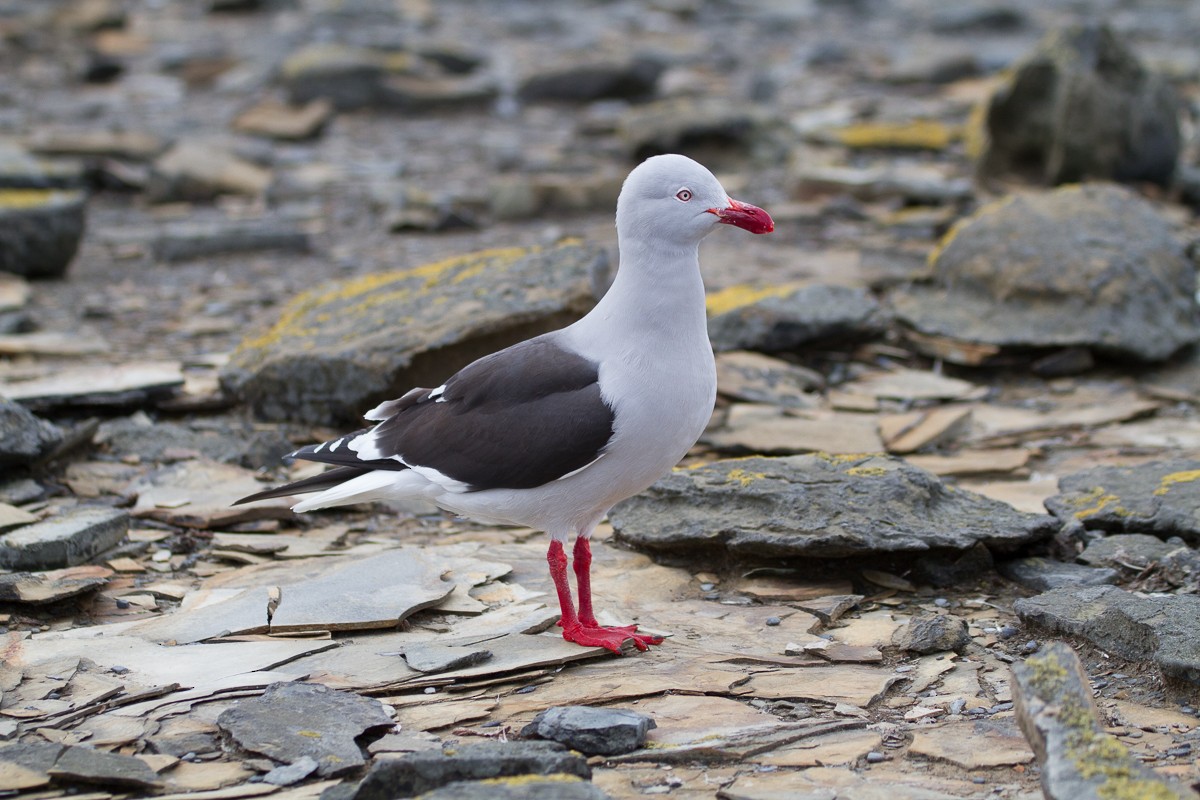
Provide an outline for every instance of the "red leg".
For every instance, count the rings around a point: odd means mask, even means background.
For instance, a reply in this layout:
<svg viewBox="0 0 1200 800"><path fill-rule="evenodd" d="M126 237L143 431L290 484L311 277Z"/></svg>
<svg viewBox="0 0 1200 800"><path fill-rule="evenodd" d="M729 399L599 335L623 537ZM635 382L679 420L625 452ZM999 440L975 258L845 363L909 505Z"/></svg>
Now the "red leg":
<svg viewBox="0 0 1200 800"><path fill-rule="evenodd" d="M592 608L590 581L591 552L588 540L582 537L576 540L574 569L579 586L580 611L577 615L572 599L566 571L567 559L562 543L556 540L551 541L547 556L551 574L559 599L562 616L559 624L563 629L564 639L586 646L600 646L620 654L622 644L630 639L639 650L647 650L649 645L662 643L661 637L636 633L636 626L602 627L596 622Z"/></svg>

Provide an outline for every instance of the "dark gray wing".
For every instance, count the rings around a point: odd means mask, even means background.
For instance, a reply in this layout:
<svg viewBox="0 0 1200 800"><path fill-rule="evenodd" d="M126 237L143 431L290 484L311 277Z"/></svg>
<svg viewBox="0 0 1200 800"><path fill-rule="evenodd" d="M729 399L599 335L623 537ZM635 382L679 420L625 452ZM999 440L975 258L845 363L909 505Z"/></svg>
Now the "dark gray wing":
<svg viewBox="0 0 1200 800"><path fill-rule="evenodd" d="M586 466L601 455L613 434L614 412L602 399L598 379L598 365L543 336L518 344L470 364L437 389L413 391L381 410L395 412L370 430L296 451L295 457L345 466L398 469L409 466L430 468L474 490L501 488L517 489L538 487ZM357 454L348 445L357 436L364 436L356 445Z"/></svg>

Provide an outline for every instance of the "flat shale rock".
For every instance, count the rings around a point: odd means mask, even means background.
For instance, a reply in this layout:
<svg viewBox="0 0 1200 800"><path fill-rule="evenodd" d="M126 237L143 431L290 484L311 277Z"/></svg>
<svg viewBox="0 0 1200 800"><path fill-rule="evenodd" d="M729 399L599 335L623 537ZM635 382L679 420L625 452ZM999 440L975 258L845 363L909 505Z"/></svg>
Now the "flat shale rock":
<svg viewBox="0 0 1200 800"><path fill-rule="evenodd" d="M1089 24L1052 31L1014 69L981 108L977 118L977 154L979 170L985 176L1017 175L1048 184L1075 182L1088 178L1170 185L1181 144L1180 123L1183 105L1167 76L1150 72L1114 31L1105 25Z"/></svg>
<svg viewBox="0 0 1200 800"><path fill-rule="evenodd" d="M823 388L825 384L824 376L818 372L772 357L749 351L733 351L716 355L718 393L724 396L748 402L770 404L787 408L811 408L818 404L817 399L811 392Z"/></svg>
<svg viewBox="0 0 1200 800"><path fill-rule="evenodd" d="M709 155L733 152L748 154L761 142L770 123L769 117L760 109L752 105L739 105L717 97L694 98L684 97L657 101L629 108L619 121L618 135L635 160L639 161L654 155L674 152L693 153L705 159ZM696 151L706 147L710 148L704 155Z"/></svg>
<svg viewBox="0 0 1200 800"><path fill-rule="evenodd" d="M61 443L64 434L56 425L38 417L18 403L0 397L0 466L9 466L27 464L48 453Z"/></svg>
<svg viewBox="0 0 1200 800"><path fill-rule="evenodd" d="M222 194L259 195L266 191L273 177L269 170L243 159L221 145L195 140L184 140L177 143L155 160L151 177L146 189L148 196L157 202L184 201L209 201Z"/></svg>
<svg viewBox="0 0 1200 800"><path fill-rule="evenodd" d="M936 477L901 460L883 455L832 456L818 454L777 458L757 457L720 461L690 469L678 469L645 492L618 505L610 516L618 540L653 551L723 549L733 554L772 558L801 556L842 557L876 553L920 552L936 549L966 550L980 541L993 551L1008 551L1050 535L1056 527L1048 516L1019 512L1005 504L944 485Z"/></svg>
<svg viewBox="0 0 1200 800"><path fill-rule="evenodd" d="M185 384L180 365L173 362L127 362L116 366L93 364L83 366L59 368L43 377L28 380L0 382L0 394L36 411L51 409L103 407L111 409L148 404L175 394Z"/></svg>
<svg viewBox="0 0 1200 800"><path fill-rule="evenodd" d="M107 787L141 790L162 788L162 779L143 761L135 757L101 751L93 748L69 746L64 749L48 772L51 777L62 781L86 783Z"/></svg>
<svg viewBox="0 0 1200 800"><path fill-rule="evenodd" d="M219 715L216 724L242 748L290 765L307 756L316 760L318 774L323 777L337 776L364 766L366 761L356 740L363 736L386 733L394 724L379 702L348 693L335 691L319 684L295 683L272 684L261 697L244 700Z"/></svg>
<svg viewBox="0 0 1200 800"><path fill-rule="evenodd" d="M1189 549L1176 538L1173 544L1147 534L1114 534L1092 540L1077 559L1084 564L1131 568L1140 570L1152 564L1160 563L1169 555L1180 549Z"/></svg>
<svg viewBox="0 0 1200 800"><path fill-rule="evenodd" d="M1006 578L1027 588L1037 591L1044 591L1061 588L1115 584L1119 582L1120 574L1112 568L1090 566L1068 562L1061 562L1039 557L1027 557L1004 562L998 564L998 571Z"/></svg>
<svg viewBox="0 0 1200 800"><path fill-rule="evenodd" d="M1104 650L1130 660L1150 660L1168 677L1200 685L1200 657L1195 644L1200 638L1200 598L1193 595L1167 595L1145 596L1111 586L1096 586L1080 588L1061 588L1014 602L1014 610L1025 623L1038 626L1056 633L1082 637Z"/></svg>
<svg viewBox="0 0 1200 800"><path fill-rule="evenodd" d="M376 402L398 396L414 386L437 386L455 370L494 350L579 319L594 303L594 281L607 265L603 251L575 243L549 247L511 248L479 252L413 268L369 275L316 288L291 300L271 329L242 341L221 373L225 389L250 405L259 417L325 424L354 422Z"/></svg>
<svg viewBox="0 0 1200 800"><path fill-rule="evenodd" d="M643 56L635 56L624 61L615 61L570 64L561 68L542 68L539 72L524 79L518 91L519 98L528 102L550 101L583 103L606 99L623 99L635 101L647 99L655 93L658 81L666 66L661 60Z"/></svg>
<svg viewBox="0 0 1200 800"><path fill-rule="evenodd" d="M265 221L242 222L201 223L187 221L167 225L152 239L151 248L156 259L169 262L177 262L223 254L268 251L304 253L310 250L310 235L297 225Z"/></svg>
<svg viewBox="0 0 1200 800"><path fill-rule="evenodd" d="M367 775L357 786L340 785L325 793L321 800L389 800L433 791L457 782L503 779L518 776L571 776L590 781L591 770L583 757L554 742L487 742L459 746L443 750L413 752L397 758L376 761Z"/></svg>
<svg viewBox="0 0 1200 800"><path fill-rule="evenodd" d="M1077 656L1066 643L1052 642L1041 652L1013 665L1014 693L1018 721L1041 766L1041 782L1046 800L1109 800L1113 798L1136 798L1140 800L1181 800L1194 794L1164 781L1137 762L1129 751L1116 740L1105 733L1101 715L1092 700L1092 687Z"/></svg>
<svg viewBox="0 0 1200 800"><path fill-rule="evenodd" d="M0 189L0 270L31 278L57 278L63 276L75 255L85 228L86 195L83 191L48 189Z"/></svg>
<svg viewBox="0 0 1200 800"><path fill-rule="evenodd" d="M618 755L630 752L642 746L649 730L656 727L654 719L650 716L627 709L583 706L556 706L541 712L522 731L522 736L532 736L557 742L587 755Z"/></svg>
<svg viewBox="0 0 1200 800"><path fill-rule="evenodd" d="M38 570L72 566L83 563L96 555L117 545L125 536L129 526L129 515L126 511L104 507L80 507L31 525L21 527L0 536L0 568L15 570Z"/></svg>
<svg viewBox="0 0 1200 800"><path fill-rule="evenodd" d="M609 795L591 783L573 776L552 775L543 777L518 776L511 778L502 778L476 782L456 782L420 795L420 800L609 800Z"/></svg>
<svg viewBox="0 0 1200 800"><path fill-rule="evenodd" d="M1078 520L1087 528L1115 533L1144 533L1164 538L1179 536L1192 541L1200 539L1200 460L1175 459L1127 467L1103 466L1064 476L1059 481L1060 493L1046 500L1047 510L1064 521Z"/></svg>
<svg viewBox="0 0 1200 800"><path fill-rule="evenodd" d="M945 236L933 259L933 282L914 285L892 296L898 318L920 334L974 344L1021 349L1086 347L1111 356L1144 361L1161 361L1200 337L1200 315L1195 297L1196 267L1173 234L1169 223L1146 201L1117 186L1099 184L1062 188L1046 194L1015 196L983 208L974 216L961 221Z"/></svg>
<svg viewBox="0 0 1200 800"><path fill-rule="evenodd" d="M752 287L740 284L709 295L707 299L709 336L716 351L749 350L768 352L792 351L807 345L835 340L839 342L869 339L882 333L888 322L887 315L866 289L829 285Z"/></svg>
<svg viewBox="0 0 1200 800"><path fill-rule="evenodd" d="M103 587L112 575L112 570L98 566L81 566L46 572L29 573L17 572L0 574L0 601L37 605L56 602Z"/></svg>

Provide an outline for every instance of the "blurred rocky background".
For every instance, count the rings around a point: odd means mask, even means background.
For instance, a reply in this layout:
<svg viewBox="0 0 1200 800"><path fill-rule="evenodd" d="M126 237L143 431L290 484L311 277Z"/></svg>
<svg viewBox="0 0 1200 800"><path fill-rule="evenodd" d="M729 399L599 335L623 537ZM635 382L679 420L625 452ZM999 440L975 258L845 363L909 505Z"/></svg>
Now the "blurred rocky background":
<svg viewBox="0 0 1200 800"><path fill-rule="evenodd" d="M1200 364L1196 269L1200 238L1200 6L1192 0L1049 2L606 0L0 0L0 792L31 797L305 797L858 799L1191 797L1200 778ZM701 159L737 197L769 209L778 224L772 237L710 237L702 251L721 394L711 427L680 469L614 511L596 553L598 607L671 637L652 652L619 659L559 639L540 533L476 526L416 504L293 515L282 499L230 508L233 499L315 468L280 461L294 447L358 425L363 410L414 385L433 385L473 358L586 313L617 266L613 208L622 177L643 157L673 150Z"/></svg>

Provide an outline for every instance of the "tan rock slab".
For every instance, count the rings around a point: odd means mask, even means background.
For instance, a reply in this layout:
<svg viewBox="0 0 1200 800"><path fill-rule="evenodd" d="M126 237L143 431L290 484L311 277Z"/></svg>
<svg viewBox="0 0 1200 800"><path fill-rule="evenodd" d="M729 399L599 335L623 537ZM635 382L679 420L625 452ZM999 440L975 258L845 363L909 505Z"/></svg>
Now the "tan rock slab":
<svg viewBox="0 0 1200 800"><path fill-rule="evenodd" d="M318 98L300 107L268 100L251 107L240 113L233 121L233 128L240 132L286 140L303 140L317 135L333 115L334 110L332 104L324 98Z"/></svg>
<svg viewBox="0 0 1200 800"><path fill-rule="evenodd" d="M36 522L38 518L37 516L17 507L4 503L0 503L0 531L10 530L9 529Z"/></svg>
<svg viewBox="0 0 1200 800"><path fill-rule="evenodd" d="M892 612L885 610L877 610L851 618L843 617L839 626L828 631L835 641L846 645L882 647L890 645L893 635L904 623L896 618Z"/></svg>
<svg viewBox="0 0 1200 800"><path fill-rule="evenodd" d="M754 674L746 684L733 690L739 696L752 696L767 699L791 699L833 703L842 702L865 708L883 698L889 688L904 677L887 668L850 664L779 670Z"/></svg>
<svg viewBox="0 0 1200 800"><path fill-rule="evenodd" d="M199 459L195 459L165 468L133 482L129 488L138 498L132 510L134 517L153 519L173 525L191 528L219 528L263 518L290 519L292 515L289 498L274 498L236 506L230 506L237 499L261 490L261 484L251 471L233 465Z"/></svg>
<svg viewBox="0 0 1200 800"><path fill-rule="evenodd" d="M853 763L871 751L881 748L881 736L877 731L863 729L838 731L810 739L802 740L757 757L753 760L760 764L782 767L836 766Z"/></svg>
<svg viewBox="0 0 1200 800"><path fill-rule="evenodd" d="M968 426L972 412L970 406L950 405L927 410L921 410L900 414L882 415L879 420L879 432L888 451L899 454L912 453L927 447L945 444L960 435Z"/></svg>
<svg viewBox="0 0 1200 800"><path fill-rule="evenodd" d="M914 732L909 754L948 762L967 770L1029 763L1035 757L1021 732L1011 720L982 720L947 723L941 725L920 727Z"/></svg>
<svg viewBox="0 0 1200 800"><path fill-rule="evenodd" d="M949 455L929 454L917 454L906 456L906 460L919 467L940 476L970 476L1012 472L1026 466L1033 455L1033 451L1021 447L968 450Z"/></svg>
<svg viewBox="0 0 1200 800"><path fill-rule="evenodd" d="M774 407L744 409L734 405L728 414L724 428L706 434L704 440L712 446L723 450L770 454L821 452L836 454L849 454L879 452L883 450L883 443L878 434L874 418L866 415L822 410L784 414Z"/></svg>
<svg viewBox="0 0 1200 800"><path fill-rule="evenodd" d="M180 364L175 362L130 362L119 365L91 365L56 369L44 377L27 380L0 380L0 394L11 400L39 408L67 405L102 405L126 402L126 398L132 393L143 393L150 396L169 395L184 383Z"/></svg>
<svg viewBox="0 0 1200 800"><path fill-rule="evenodd" d="M782 723L778 718L738 701L727 698L683 695L669 695L641 701L636 708L639 712L651 715L658 726L648 732L646 740L649 746L676 745L690 744L706 738L726 737L733 734L778 728Z"/></svg>
<svg viewBox="0 0 1200 800"><path fill-rule="evenodd" d="M255 773L238 762L221 761L207 762L195 762L179 761L176 765L162 773L167 791L182 792L195 792L211 790L243 783Z"/></svg>
<svg viewBox="0 0 1200 800"><path fill-rule="evenodd" d="M1024 481L962 481L959 485L965 489L1008 504L1021 511L1032 513L1046 513L1045 500L1059 493L1057 476L1044 476Z"/></svg>
<svg viewBox="0 0 1200 800"><path fill-rule="evenodd" d="M952 378L928 371L908 369L873 372L842 385L840 389L845 392L878 398L913 401L918 400L956 400L973 399L986 393L987 388L960 379Z"/></svg>

